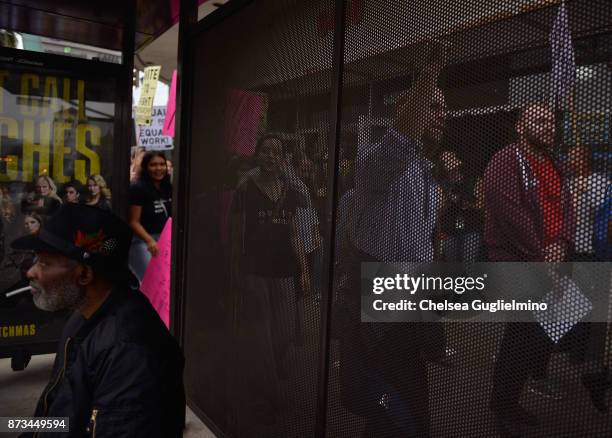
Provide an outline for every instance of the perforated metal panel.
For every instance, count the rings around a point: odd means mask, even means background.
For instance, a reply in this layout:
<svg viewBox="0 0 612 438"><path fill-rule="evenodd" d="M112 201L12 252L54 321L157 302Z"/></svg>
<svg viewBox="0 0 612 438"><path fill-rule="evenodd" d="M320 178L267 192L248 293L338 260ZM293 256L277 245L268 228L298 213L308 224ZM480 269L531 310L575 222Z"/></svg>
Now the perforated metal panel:
<svg viewBox="0 0 612 438"><path fill-rule="evenodd" d="M612 424L606 406L609 400L610 329L606 322L578 324L556 344L537 322L460 322L361 323L361 262L610 262L606 233L612 209L610 123L612 104L612 6L604 0L555 2L534 0L404 1L351 0L345 3L344 27L336 30L336 1L254 1L197 34L191 145L185 345L188 393L194 405L230 437L314 437L317 419L328 437L611 436ZM593 309L600 321L609 320L610 279L603 263L601 280L592 291L607 304ZM344 37L342 78L335 78L334 37ZM337 181L330 179L328 165L335 165ZM341 95L338 121L333 98ZM330 309L331 330L326 331L326 309ZM333 246L334 254L328 266L324 260ZM327 378L327 392L316 386Z"/></svg>
<svg viewBox="0 0 612 438"><path fill-rule="evenodd" d="M190 239L185 347L187 352L187 387L193 400L228 436L271 437L314 436L318 366L322 243L320 237L325 185L315 187L314 175L322 174L329 126L328 113L331 84L332 39L328 29L319 28L317 22L333 17L333 1L253 2L197 38L192 143L190 210ZM310 290L305 294L300 279L309 276ZM271 134L256 150L258 139ZM297 175L312 177L312 181L302 181Z"/></svg>

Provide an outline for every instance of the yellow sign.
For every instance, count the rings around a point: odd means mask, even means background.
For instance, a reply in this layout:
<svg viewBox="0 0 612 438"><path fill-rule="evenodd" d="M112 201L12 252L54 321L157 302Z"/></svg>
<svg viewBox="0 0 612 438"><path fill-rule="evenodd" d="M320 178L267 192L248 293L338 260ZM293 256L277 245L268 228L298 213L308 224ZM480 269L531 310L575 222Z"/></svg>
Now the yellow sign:
<svg viewBox="0 0 612 438"><path fill-rule="evenodd" d="M135 121L137 125L143 125L150 126L152 119L152 112L155 94L156 94L157 83L161 69L161 66L151 66L144 69L144 79L138 104L135 110Z"/></svg>
<svg viewBox="0 0 612 438"><path fill-rule="evenodd" d="M24 324L22 325L0 326L0 338L22 337L27 336L36 336L36 324Z"/></svg>

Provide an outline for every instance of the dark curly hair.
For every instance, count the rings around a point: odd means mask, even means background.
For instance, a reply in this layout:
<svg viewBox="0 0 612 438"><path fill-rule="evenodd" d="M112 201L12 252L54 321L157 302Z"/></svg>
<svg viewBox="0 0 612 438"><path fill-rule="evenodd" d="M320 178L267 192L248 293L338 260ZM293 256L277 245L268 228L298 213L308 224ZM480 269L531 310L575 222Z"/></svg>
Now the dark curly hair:
<svg viewBox="0 0 612 438"><path fill-rule="evenodd" d="M286 152L285 149L285 142L279 135L271 133L262 136L258 139L256 144L255 151L255 155L257 155L260 150L260 149L264 142L268 140L277 140L280 142L282 149L282 155L284 156Z"/></svg>
<svg viewBox="0 0 612 438"><path fill-rule="evenodd" d="M157 157L161 157L167 165L167 159L165 155L162 151L149 151L143 156L141 164L141 173L140 171L139 181L151 188L154 188L153 182L148 172L148 165L153 158ZM162 180L159 187L163 190L171 190L172 186L169 173L167 171L166 174Z"/></svg>

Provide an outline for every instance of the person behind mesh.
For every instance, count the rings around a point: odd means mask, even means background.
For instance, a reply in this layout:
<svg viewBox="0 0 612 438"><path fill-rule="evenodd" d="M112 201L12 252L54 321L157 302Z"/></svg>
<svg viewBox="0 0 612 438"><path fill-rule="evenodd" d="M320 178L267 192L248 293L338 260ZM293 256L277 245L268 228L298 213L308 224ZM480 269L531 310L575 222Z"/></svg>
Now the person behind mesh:
<svg viewBox="0 0 612 438"><path fill-rule="evenodd" d="M568 154L568 167L571 174L570 189L576 224L576 234L575 241L576 249L573 259L577 261L597 261L593 244L593 234L596 210L603 204L610 181L606 176L593 171L592 160L592 152L590 147L586 145L578 145L571 148Z"/></svg>
<svg viewBox="0 0 612 438"><path fill-rule="evenodd" d="M444 151L439 158L441 169L439 179L443 192L443 200L440 212L439 228L441 236L441 254L444 261L457 263L462 262L474 263L481 258L481 232L483 224L483 211L484 201L483 182L482 178L470 178L466 176L463 162L451 151Z"/></svg>
<svg viewBox="0 0 612 438"><path fill-rule="evenodd" d="M230 211L231 276L232 290L236 295L237 349L240 359L236 361L239 368L235 370L237 397L246 401L245 410L245 427L250 426L274 423L276 412L280 407L280 396L276 389L279 385L279 379L285 380L289 375L285 366L290 343L294 341L296 293L311 295L311 275L297 218L298 210L311 206L283 169L286 163L283 139L270 134L258 139L254 156L259 166L244 175L234 194ZM253 388L253 393L245 397L244 388ZM248 367L242 366L246 359L249 363Z"/></svg>
<svg viewBox="0 0 612 438"><path fill-rule="evenodd" d="M427 361L438 360L444 356L443 328L441 324L408 322L388 324L360 323L361 262L432 262L434 257L433 237L439 200L439 190L433 176L433 163L438 152L446 121L446 105L444 97L437 85L439 75L445 64L446 48L440 45L434 48L433 55L411 88L401 95L392 126L378 143L359 148L356 158L354 186L348 198L343 198L343 207L351 210L342 212L343 233L347 240L342 246L336 295L338 302L335 308L343 310L335 318L339 342L341 395L345 407L366 420L363 437L392 436L429 437L429 397Z"/></svg>
<svg viewBox="0 0 612 438"><path fill-rule="evenodd" d="M599 302L597 295L609 289L609 268L604 265L592 265L588 262L602 262L607 260L597 253L594 243L594 231L596 227L596 213L604 205L610 184L608 177L593 170L592 151L589 145L576 145L569 150L567 163L571 175L570 188L576 221L576 250L572 261L580 263L574 265L574 274L577 279L585 279L592 287L586 291L592 301ZM564 348L569 350L571 360L576 363L583 363L592 358L599 369L587 371L581 381L589 391L594 406L602 412L608 411L607 391L612 384L609 368L605 362L606 336L607 323L588 323L580 322L564 338ZM593 312L599 312L603 314L593 315L598 320L606 320L607 306L596 306ZM608 303L609 294L604 292L605 297L603 302ZM598 275L593 274L598 271Z"/></svg>
<svg viewBox="0 0 612 438"><path fill-rule="evenodd" d="M310 205L299 207L296 212L297 225L301 238L304 243L304 249L307 257L313 283L313 289L319 297L321 287L322 269L322 239L319 226L320 221L317 209L313 206L311 201ZM304 194L311 199L316 190L314 163L305 153L295 153L292 158L292 163L294 167L296 177L300 179L305 185L308 192Z"/></svg>
<svg viewBox="0 0 612 438"><path fill-rule="evenodd" d="M503 148L494 155L486 167L484 179L485 203L485 229L484 233L487 257L490 262L546 262L555 263L570 260L574 245L574 228L571 201L566 177L552 152L555 135L555 115L546 105L531 105L520 113L516 126L518 141ZM492 395L490 403L499 429L507 433L523 435L526 427L534 426L539 422L535 416L520 406L519 399L523 388L530 378L535 382L544 382L553 344L539 324L535 322L507 322L495 366ZM545 292L553 286L550 278L540 275L532 278L531 283L538 281L538 288ZM512 283L514 278L503 282L504 288ZM508 294L521 292L511 287ZM513 296L501 296L510 300Z"/></svg>

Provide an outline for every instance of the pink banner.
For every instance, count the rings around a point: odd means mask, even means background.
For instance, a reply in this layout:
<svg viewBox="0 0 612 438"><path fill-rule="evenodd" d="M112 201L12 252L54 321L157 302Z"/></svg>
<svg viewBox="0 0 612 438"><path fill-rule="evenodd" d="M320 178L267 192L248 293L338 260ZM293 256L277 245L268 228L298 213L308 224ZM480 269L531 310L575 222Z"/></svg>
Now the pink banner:
<svg viewBox="0 0 612 438"><path fill-rule="evenodd" d="M175 131L176 98L177 76L177 72L175 69L173 72L170 88L169 98L166 110L166 113L162 130L162 135L174 137Z"/></svg>
<svg viewBox="0 0 612 438"><path fill-rule="evenodd" d="M265 104L264 97L259 94L237 89L229 91L226 103L225 114L225 141L230 152L240 155L250 156L254 154L259 128L261 124Z"/></svg>
<svg viewBox="0 0 612 438"><path fill-rule="evenodd" d="M168 218L160 237L158 244L159 252L157 256L151 258L141 284L140 289L148 298L166 326L169 327L170 291L170 274L171 252L171 241L172 219Z"/></svg>

